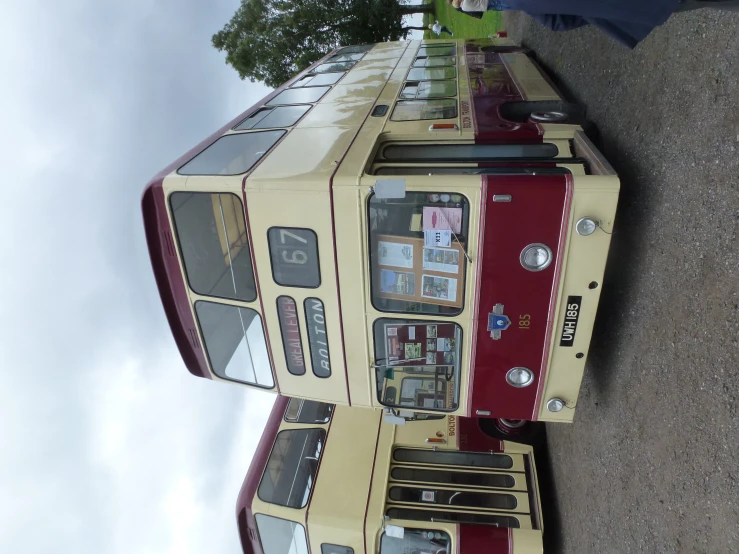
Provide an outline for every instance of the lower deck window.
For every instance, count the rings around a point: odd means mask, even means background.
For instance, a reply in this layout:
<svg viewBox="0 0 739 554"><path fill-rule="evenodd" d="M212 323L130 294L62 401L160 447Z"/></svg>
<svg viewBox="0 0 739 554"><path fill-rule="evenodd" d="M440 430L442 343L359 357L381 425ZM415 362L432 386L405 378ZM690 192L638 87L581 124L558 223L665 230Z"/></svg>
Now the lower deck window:
<svg viewBox="0 0 739 554"><path fill-rule="evenodd" d="M444 98L440 99L416 100L404 100L397 103L390 120L397 121L412 121L423 120L452 119L457 117L457 102L453 99Z"/></svg>
<svg viewBox="0 0 739 554"><path fill-rule="evenodd" d="M432 411L454 411L458 405L462 329L454 323L403 320L386 318L377 320L374 325L375 360L378 398L383 405Z"/></svg>
<svg viewBox="0 0 739 554"><path fill-rule="evenodd" d="M421 529L411 529L405 528L402 538L392 537L383 532L380 547L380 554L418 554L422 553L431 554L450 554L450 538L448 534L442 531L437 531Z"/></svg>

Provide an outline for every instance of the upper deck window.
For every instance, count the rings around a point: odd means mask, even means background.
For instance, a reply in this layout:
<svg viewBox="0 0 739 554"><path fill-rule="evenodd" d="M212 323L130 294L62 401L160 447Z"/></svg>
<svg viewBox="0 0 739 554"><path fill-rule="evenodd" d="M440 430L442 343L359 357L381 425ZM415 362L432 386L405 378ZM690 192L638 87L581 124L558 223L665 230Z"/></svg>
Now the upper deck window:
<svg viewBox="0 0 739 554"><path fill-rule="evenodd" d="M272 108L262 108L241 122L235 129L238 130L246 130L254 128L270 128L289 127L294 125L311 107L310 105L293 105L289 106L280 106Z"/></svg>
<svg viewBox="0 0 739 554"><path fill-rule="evenodd" d="M441 98L439 99L413 100L405 100L397 102L396 106L392 113L391 120L396 121L410 121L440 119L451 119L457 117L457 103L455 99L447 98Z"/></svg>
<svg viewBox="0 0 739 554"><path fill-rule="evenodd" d="M293 429L281 431L277 436L258 489L258 497L265 502L298 509L306 506L315 481L319 461L326 438L326 432L322 429Z"/></svg>
<svg viewBox="0 0 739 554"><path fill-rule="evenodd" d="M214 373L220 377L271 389L274 385L266 341L260 315L252 309L198 300L194 305L198 321L204 339L206 352Z"/></svg>
<svg viewBox="0 0 739 554"><path fill-rule="evenodd" d="M445 80L456 79L456 68L453 66L444 66L442 67L425 68L419 67L410 69L407 79L411 81Z"/></svg>
<svg viewBox="0 0 739 554"><path fill-rule="evenodd" d="M417 553L438 554L450 554L451 546L449 535L442 531L437 531L422 529L413 529L405 528L403 538L391 537L385 533L382 535L379 554L413 554Z"/></svg>
<svg viewBox="0 0 739 554"><path fill-rule="evenodd" d="M344 72L335 72L337 73L310 74L303 77L298 81L292 85L292 88L305 87L312 87L330 85L334 84L340 80L345 74Z"/></svg>
<svg viewBox="0 0 739 554"><path fill-rule="evenodd" d="M332 63L340 62L353 61L358 61L363 57L364 53L362 52L351 53L349 52L341 52L331 57L328 61Z"/></svg>
<svg viewBox="0 0 739 554"><path fill-rule="evenodd" d="M283 91L266 103L268 105L279 105L302 104L316 102L322 98L330 89L327 85L322 87L291 88Z"/></svg>
<svg viewBox="0 0 739 554"><path fill-rule="evenodd" d="M326 424L330 419L335 405L315 401L296 398L291 398L286 409L284 416L285 421L293 423L322 424Z"/></svg>
<svg viewBox="0 0 739 554"><path fill-rule="evenodd" d="M255 518L264 554L309 554L308 544L304 527L299 523L261 514L256 514Z"/></svg>
<svg viewBox="0 0 739 554"><path fill-rule="evenodd" d="M180 168L177 172L182 175L237 175L246 172L251 169L272 146L285 134L285 130L278 130L253 133L242 133L225 135Z"/></svg>
<svg viewBox="0 0 739 554"><path fill-rule="evenodd" d="M400 97L404 99L419 99L436 98L455 97L457 93L456 79L447 81L430 81L412 82L406 83L401 93Z"/></svg>
<svg viewBox="0 0 739 554"><path fill-rule="evenodd" d="M344 72L350 70L356 62L328 62L315 67L312 71L316 73L321 73Z"/></svg>
<svg viewBox="0 0 739 554"><path fill-rule="evenodd" d="M403 199L379 199L373 194L368 201L368 229L373 305L380 311L410 313L429 313L451 315L462 312L466 266L465 251L468 231L469 203L463 196L451 192L444 193L408 192Z"/></svg>
<svg viewBox="0 0 739 554"><path fill-rule="evenodd" d="M370 50L375 46L372 44L366 44L364 45L355 45L344 47L339 50L339 53L357 53L361 52L363 53Z"/></svg>
<svg viewBox="0 0 739 554"><path fill-rule="evenodd" d="M417 58L413 63L413 67L426 67L447 66L451 66L455 65L456 61L455 57L451 56L434 56L436 57Z"/></svg>
<svg viewBox="0 0 739 554"><path fill-rule="evenodd" d="M191 288L198 294L251 302L257 297L243 207L240 199L235 194L174 192L169 196L176 234L183 259L185 272Z"/></svg>
<svg viewBox="0 0 739 554"><path fill-rule="evenodd" d="M435 44L431 45L423 46L417 51L417 57L425 57L448 56L454 56L456 53L456 47L452 44Z"/></svg>

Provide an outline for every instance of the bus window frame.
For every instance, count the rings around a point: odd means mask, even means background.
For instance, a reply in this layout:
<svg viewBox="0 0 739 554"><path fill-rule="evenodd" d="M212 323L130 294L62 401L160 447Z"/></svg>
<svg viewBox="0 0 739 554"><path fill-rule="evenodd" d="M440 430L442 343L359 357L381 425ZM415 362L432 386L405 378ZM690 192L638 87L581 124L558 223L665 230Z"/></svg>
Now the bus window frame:
<svg viewBox="0 0 739 554"><path fill-rule="evenodd" d="M265 549L259 524L259 516L264 517L285 522L294 524L302 529L305 542L305 553L310 554L310 547L308 533L305 525L297 521L261 512L256 512L254 515L254 520L256 525L256 529L259 540L259 543L262 549L263 554L288 554L290 553L279 553L269 552Z"/></svg>

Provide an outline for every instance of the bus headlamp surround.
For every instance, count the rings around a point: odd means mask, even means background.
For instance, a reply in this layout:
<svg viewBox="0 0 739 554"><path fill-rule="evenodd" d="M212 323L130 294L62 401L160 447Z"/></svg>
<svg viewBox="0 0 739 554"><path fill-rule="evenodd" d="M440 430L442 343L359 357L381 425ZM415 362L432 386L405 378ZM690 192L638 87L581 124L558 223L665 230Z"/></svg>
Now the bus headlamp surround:
<svg viewBox="0 0 739 554"><path fill-rule="evenodd" d="M544 270L551 264L553 257L551 249L547 246L541 243L533 243L524 248L520 256L520 261L522 266L529 271L536 272Z"/></svg>
<svg viewBox="0 0 739 554"><path fill-rule="evenodd" d="M598 226L598 222L593 219L589 217L583 217L578 220L575 227L578 234L582 236L589 236L595 231Z"/></svg>
<svg viewBox="0 0 739 554"><path fill-rule="evenodd" d="M524 367L514 367L507 372L506 377L507 384L517 388L523 388L529 386L534 380L534 375L532 371Z"/></svg>

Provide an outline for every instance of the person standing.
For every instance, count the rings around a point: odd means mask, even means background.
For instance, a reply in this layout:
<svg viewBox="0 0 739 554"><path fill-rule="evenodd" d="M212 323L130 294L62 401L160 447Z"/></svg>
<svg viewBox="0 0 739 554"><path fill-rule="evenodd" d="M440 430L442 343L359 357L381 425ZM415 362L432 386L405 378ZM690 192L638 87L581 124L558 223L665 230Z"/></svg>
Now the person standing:
<svg viewBox="0 0 739 554"><path fill-rule="evenodd" d="M439 38L442 32L449 34L451 37L454 33L445 26L440 25L439 21L437 19L434 24L429 24L428 27L432 32L434 32Z"/></svg>
<svg viewBox="0 0 739 554"><path fill-rule="evenodd" d="M626 47L633 48L656 27L662 24L675 12L706 8L734 11L739 11L739 0L536 0L447 0L454 7L475 17L489 10L516 10L524 12L549 29L556 31L566 31L589 25L593 25Z"/></svg>

